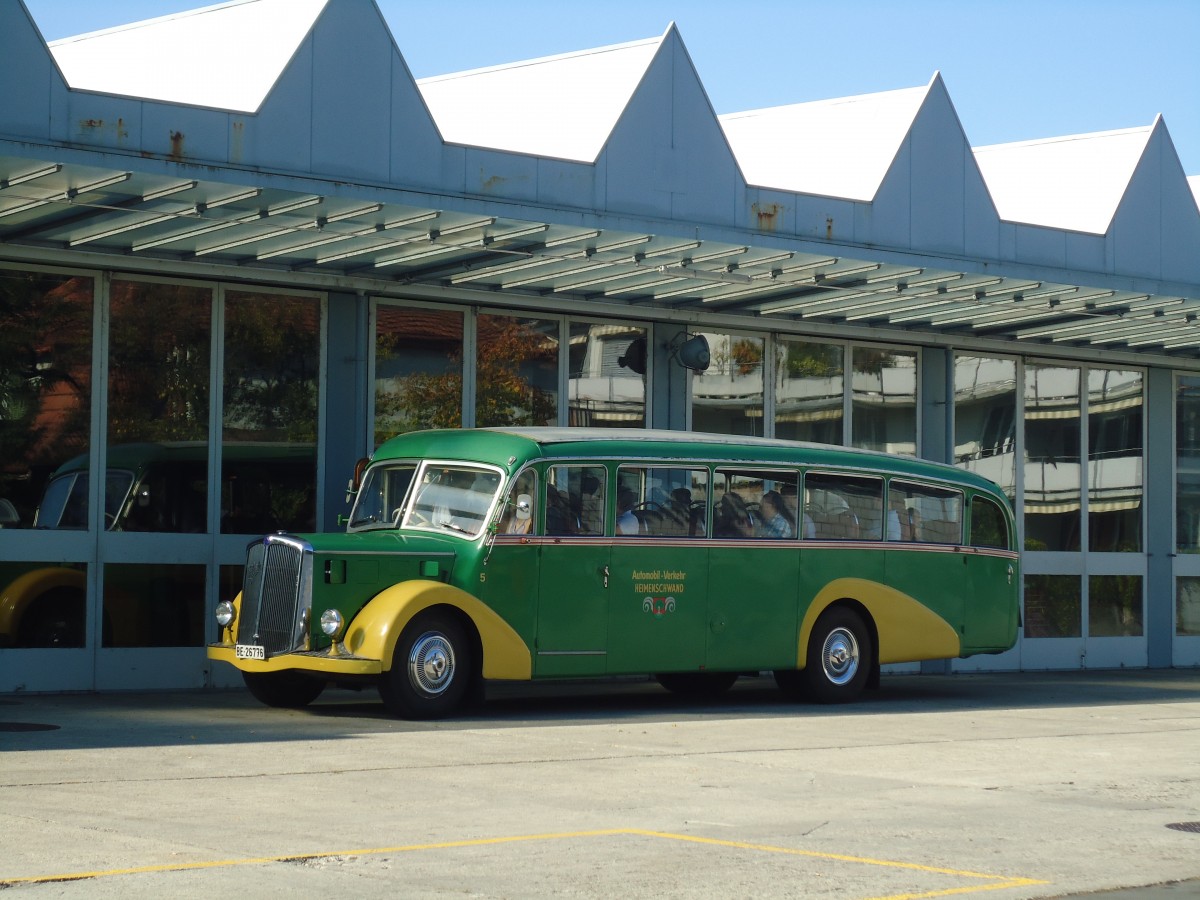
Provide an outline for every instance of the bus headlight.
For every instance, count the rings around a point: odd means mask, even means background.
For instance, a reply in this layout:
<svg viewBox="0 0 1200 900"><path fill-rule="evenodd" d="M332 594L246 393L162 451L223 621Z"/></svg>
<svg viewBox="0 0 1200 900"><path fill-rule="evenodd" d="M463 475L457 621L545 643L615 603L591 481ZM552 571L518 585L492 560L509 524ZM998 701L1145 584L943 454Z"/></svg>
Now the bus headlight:
<svg viewBox="0 0 1200 900"><path fill-rule="evenodd" d="M343 617L339 611L335 609L327 609L321 614L320 621L320 626L323 633L332 638L336 639L340 634L344 625L344 621Z"/></svg>
<svg viewBox="0 0 1200 900"><path fill-rule="evenodd" d="M219 625L224 628L229 626L236 619L236 611L232 602L228 601L223 601L218 603L215 609L215 617Z"/></svg>

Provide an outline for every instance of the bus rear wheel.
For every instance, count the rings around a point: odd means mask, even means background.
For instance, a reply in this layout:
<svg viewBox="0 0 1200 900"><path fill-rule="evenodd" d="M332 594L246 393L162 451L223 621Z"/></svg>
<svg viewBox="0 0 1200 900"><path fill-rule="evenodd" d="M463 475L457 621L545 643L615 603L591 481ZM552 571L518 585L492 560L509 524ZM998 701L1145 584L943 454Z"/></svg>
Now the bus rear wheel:
<svg viewBox="0 0 1200 900"><path fill-rule="evenodd" d="M819 617L809 637L806 668L798 673L809 698L820 703L845 703L856 699L866 684L872 667L873 649L871 636L860 615L846 607L832 607Z"/></svg>
<svg viewBox="0 0 1200 900"><path fill-rule="evenodd" d="M715 697L730 689L740 675L734 672L684 672L682 673L660 673L655 676L656 680L669 691L682 696L699 697Z"/></svg>
<svg viewBox="0 0 1200 900"><path fill-rule="evenodd" d="M391 668L382 674L379 689L384 703L392 713L402 718L423 720L443 718L461 707L470 685L472 664L471 653L465 629L453 616L439 610L428 610L417 615L403 631L393 654Z"/></svg>

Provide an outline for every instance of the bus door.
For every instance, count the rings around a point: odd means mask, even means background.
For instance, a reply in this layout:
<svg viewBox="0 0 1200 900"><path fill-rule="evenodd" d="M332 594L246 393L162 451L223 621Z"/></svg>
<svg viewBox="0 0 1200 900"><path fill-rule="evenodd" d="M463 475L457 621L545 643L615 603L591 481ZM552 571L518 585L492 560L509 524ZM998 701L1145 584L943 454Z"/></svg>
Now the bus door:
<svg viewBox="0 0 1200 900"><path fill-rule="evenodd" d="M534 676L579 676L600 675L607 672L609 608L612 581L610 567L611 543L605 536L605 512L609 487L606 469L599 464L560 464L547 467L543 499L544 526L540 546Z"/></svg>
<svg viewBox="0 0 1200 900"><path fill-rule="evenodd" d="M969 530L969 541L972 550L964 558L968 591L964 613L963 646L966 651L993 651L1007 649L1014 641L1017 625L1017 594L1020 583L1017 559L1013 555L997 552L1011 550L1008 519L998 504L987 497L976 496L971 499Z"/></svg>
<svg viewBox="0 0 1200 900"><path fill-rule="evenodd" d="M616 477L616 515L612 543L607 672L613 674L697 671L705 666L706 655L708 548L705 538L708 485L708 469L641 465L619 466Z"/></svg>
<svg viewBox="0 0 1200 900"><path fill-rule="evenodd" d="M972 590L968 555L963 553L963 496L961 491L892 479L889 484L886 535L888 541L887 580L889 585L935 615L937 619L925 620L915 606L898 621L909 623L907 629L892 629L899 653L911 659L951 658L964 644L964 615Z"/></svg>
<svg viewBox="0 0 1200 900"><path fill-rule="evenodd" d="M769 471L719 468L714 475L713 539L709 559L708 582L708 616L706 666L713 670L755 670L794 667L796 658L798 594L801 557L799 549L797 516L798 474L794 471Z"/></svg>

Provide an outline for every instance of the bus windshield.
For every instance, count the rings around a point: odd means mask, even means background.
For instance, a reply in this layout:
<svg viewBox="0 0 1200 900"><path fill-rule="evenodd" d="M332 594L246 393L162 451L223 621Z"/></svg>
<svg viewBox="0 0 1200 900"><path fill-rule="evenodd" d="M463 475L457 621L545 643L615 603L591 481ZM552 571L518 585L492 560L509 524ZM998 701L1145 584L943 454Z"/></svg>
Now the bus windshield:
<svg viewBox="0 0 1200 900"><path fill-rule="evenodd" d="M407 527L446 529L470 536L478 535L484 528L488 513L494 502L501 479L500 472L453 464L432 464L426 463L403 524Z"/></svg>
<svg viewBox="0 0 1200 900"><path fill-rule="evenodd" d="M483 530L501 482L501 474L497 471L456 463L426 463L422 467L413 461L371 467L366 474L351 515L349 526L351 530L404 527L449 531L473 537Z"/></svg>

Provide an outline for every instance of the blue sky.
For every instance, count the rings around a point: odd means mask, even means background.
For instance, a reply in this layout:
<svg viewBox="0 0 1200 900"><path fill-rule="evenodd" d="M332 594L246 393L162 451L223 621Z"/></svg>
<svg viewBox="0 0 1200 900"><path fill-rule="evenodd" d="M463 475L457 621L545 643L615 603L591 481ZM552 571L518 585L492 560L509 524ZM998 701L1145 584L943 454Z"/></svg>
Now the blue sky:
<svg viewBox="0 0 1200 900"><path fill-rule="evenodd" d="M1200 175L1200 2L1196 0L722 0L603 0L527 0L509 5L477 0L377 0L411 70L417 78L661 35L670 22L675 21L717 113L924 85L940 70L971 145L981 145L1149 125L1162 113L1187 175ZM25 0L48 41L208 4L205 0Z"/></svg>

